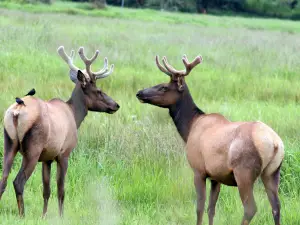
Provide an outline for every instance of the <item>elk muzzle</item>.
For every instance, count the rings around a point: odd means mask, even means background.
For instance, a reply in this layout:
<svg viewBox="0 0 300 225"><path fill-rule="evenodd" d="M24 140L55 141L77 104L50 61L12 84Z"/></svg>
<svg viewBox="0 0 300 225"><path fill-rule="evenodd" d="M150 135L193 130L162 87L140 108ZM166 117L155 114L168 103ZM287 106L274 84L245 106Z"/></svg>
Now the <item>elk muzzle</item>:
<svg viewBox="0 0 300 225"><path fill-rule="evenodd" d="M145 103L146 99L143 93L143 90L141 90L137 92L136 96L141 103Z"/></svg>
<svg viewBox="0 0 300 225"><path fill-rule="evenodd" d="M112 114L116 112L116 110L117 112L120 107L118 103L115 103L114 106L108 108L106 112L110 114Z"/></svg>

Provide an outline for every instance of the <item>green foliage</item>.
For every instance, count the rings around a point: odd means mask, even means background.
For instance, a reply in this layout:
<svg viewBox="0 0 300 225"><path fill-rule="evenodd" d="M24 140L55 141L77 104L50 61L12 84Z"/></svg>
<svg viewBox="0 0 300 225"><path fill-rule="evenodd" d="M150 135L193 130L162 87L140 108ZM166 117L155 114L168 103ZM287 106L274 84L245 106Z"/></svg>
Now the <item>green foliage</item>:
<svg viewBox="0 0 300 225"><path fill-rule="evenodd" d="M92 66L95 70L104 66L101 58L107 56L110 62L115 64L115 72L109 77L98 82L98 86L121 105L120 111L113 115L90 112L80 128L78 145L72 154L66 181L65 216L63 220L59 219L56 199L55 168L53 163L49 212L45 220L40 218L43 201L42 196L41 165L38 165L25 187L26 219L18 219L14 189L12 183L21 165L20 154L16 159L8 181L8 187L1 200L0 209L0 219L2 224L114 224L135 225L164 224L195 224L195 195L192 172L185 158L183 144L166 110L139 103L134 96L139 89L168 81L167 77L156 68L154 58L156 54L168 56L170 62L178 69L182 68L181 56L186 53L190 59L201 53L204 60L186 79L195 101L204 112L220 112L233 121L260 120L271 126L283 138L286 153L281 173L280 195L282 211L282 224L299 224L300 195L299 190L300 168L299 119L300 53L297 48L300 38L300 29L297 22L280 20L231 17L204 16L162 12L151 10L134 10L109 7L105 10L88 10L91 4L56 2L52 5L21 5L1 2L0 6L15 10L0 9L0 63L1 115L17 96L21 96L34 87L37 92L36 96L46 100L57 97L67 100L74 86L68 76L68 68L56 53L57 46L64 45L67 51L84 45L89 57L96 49L100 50L99 60ZM222 186L216 212L215 225L239 223L244 213L237 188ZM262 184L259 180L254 188L258 210L252 224L273 224L272 212ZM0 156L3 154L3 127L0 131ZM84 66L77 55L75 62L79 67ZM204 223L208 225L206 213ZM79 15L66 15L65 12Z"/></svg>
<svg viewBox="0 0 300 225"><path fill-rule="evenodd" d="M102 9L106 7L106 0L93 0L94 5L95 3L96 8Z"/></svg>
<svg viewBox="0 0 300 225"><path fill-rule="evenodd" d="M38 3L51 4L55 1L53 0L3 0L6 2L10 2L22 4L36 4Z"/></svg>
<svg viewBox="0 0 300 225"><path fill-rule="evenodd" d="M300 19L300 4L298 3L295 8L291 8L291 2L293 1L279 0L247 0L245 5L245 9L250 12L252 12L261 15L286 18L296 19Z"/></svg>
<svg viewBox="0 0 300 225"><path fill-rule="evenodd" d="M231 16L223 16L221 17L209 15L203 16L196 16L192 14L182 13L173 13L147 9L147 10L126 9L126 10L119 7L107 7L107 10L94 10L95 6L91 3L87 3L61 2L57 1L49 7L44 4L34 4L36 5L26 4L22 5L8 2L0 2L0 6L9 9L17 9L36 13L40 12L49 13L65 13L73 15L80 15L98 17L117 18L115 19L146 21L167 23L176 24L191 24L202 27L214 27L229 28L233 26L237 28L243 28L245 27L249 29L260 30L264 29L271 30L278 30L293 33L300 32L300 27L297 22L284 20L279 20L275 23L271 20L261 19L257 18L254 20L250 20L246 18L240 17L236 20L232 20Z"/></svg>
<svg viewBox="0 0 300 225"><path fill-rule="evenodd" d="M24 3L30 4L34 4L39 2L39 0L11 0L9 1L5 1L8 2L12 2L22 4L26 4Z"/></svg>
<svg viewBox="0 0 300 225"><path fill-rule="evenodd" d="M148 7L157 9L161 9L171 11L192 12L196 12L196 7L195 0L186 0L188 1L182 0L149 0L144 4Z"/></svg>
<svg viewBox="0 0 300 225"><path fill-rule="evenodd" d="M271 17L275 17L293 19L300 19L300 3L296 3L293 9L292 3L298 1L292 0L220 0L211 0L213 1L205 0L124 0L124 7L145 7L159 10L174 11L187 12L194 13L196 12L201 13L206 12L215 14L234 13L245 13L255 15ZM94 4L92 8L99 8L101 9L106 7L106 3L110 5L121 6L122 0L58 0L61 1L86 2L90 2ZM3 0L7 2L24 3L36 3L40 2L50 4L55 0Z"/></svg>
<svg viewBox="0 0 300 225"><path fill-rule="evenodd" d="M137 7L138 5L136 0L124 0L124 6L127 7ZM120 6L122 5L122 0L107 0L107 2L109 5Z"/></svg>

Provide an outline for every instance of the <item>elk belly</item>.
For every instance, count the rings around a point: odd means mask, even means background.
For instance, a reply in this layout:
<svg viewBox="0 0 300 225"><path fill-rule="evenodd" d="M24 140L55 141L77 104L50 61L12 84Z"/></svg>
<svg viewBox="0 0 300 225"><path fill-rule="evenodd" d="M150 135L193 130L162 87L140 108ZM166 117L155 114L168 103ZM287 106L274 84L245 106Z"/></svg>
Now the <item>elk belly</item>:
<svg viewBox="0 0 300 225"><path fill-rule="evenodd" d="M210 176L208 177L212 180L214 180L223 184L230 186L237 186L237 184L233 173L232 171L227 174L221 174L223 175L217 174L219 175Z"/></svg>
<svg viewBox="0 0 300 225"><path fill-rule="evenodd" d="M228 160L226 156L224 155L214 155L209 158L210 160L207 159L206 162L206 170L207 176L211 179L219 182L223 184L231 186L235 186L237 185L234 177L233 170L228 167L228 163L226 163Z"/></svg>
<svg viewBox="0 0 300 225"><path fill-rule="evenodd" d="M54 160L55 158L55 157L59 155L59 151L58 151L54 149L43 149L42 153L40 155L39 160L40 162L45 161Z"/></svg>

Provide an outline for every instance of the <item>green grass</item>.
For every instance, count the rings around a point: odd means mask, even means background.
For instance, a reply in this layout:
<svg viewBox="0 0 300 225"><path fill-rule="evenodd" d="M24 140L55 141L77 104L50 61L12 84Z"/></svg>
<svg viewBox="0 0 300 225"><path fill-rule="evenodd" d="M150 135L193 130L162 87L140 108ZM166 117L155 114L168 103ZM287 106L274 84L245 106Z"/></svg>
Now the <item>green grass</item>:
<svg viewBox="0 0 300 225"><path fill-rule="evenodd" d="M56 196L55 168L52 173L52 192L48 215L45 220L41 220L42 202L41 164L39 165L25 187L26 219L18 219L16 202L12 182L20 166L20 155L16 158L6 191L0 203L0 223L7 224L195 224L195 193L193 185L193 175L186 161L182 142L166 110L139 103L134 96L137 90L169 80L155 66L154 58L156 54L168 56L170 62L178 68L182 68L181 57L185 53L191 58L200 53L205 60L186 79L195 101L204 112L220 112L233 121L250 120L261 120L273 127L285 142L286 155L282 170L282 179L280 189L280 198L282 202L282 224L299 224L300 192L299 188L300 168L299 120L300 52L300 28L299 23L289 21L189 15L137 10L110 8L104 11L81 10L76 16L53 12L64 12L67 5L79 8L79 4L56 3L53 7L22 5L23 11L0 9L0 87L1 115L17 96L21 96L34 87L37 91L37 96L43 99L59 97L67 101L74 86L69 79L67 65L56 55L57 46L64 45L67 51L84 45L89 55L99 47L101 57L108 56L110 62L115 64L115 71L110 77L100 81L98 85L122 106L115 115L89 113L79 131L79 142L71 157L66 184L65 219L59 220ZM243 213L242 205L236 188L222 186L214 224L239 224ZM273 223L270 206L260 180L254 187L258 208L253 224L268 225ZM3 133L0 137L0 152L2 153ZM19 7L2 3L5 7L15 9ZM102 66L102 60L98 60L94 68ZM77 56L76 64L83 66ZM205 224L209 223L205 213Z"/></svg>
<svg viewBox="0 0 300 225"><path fill-rule="evenodd" d="M64 13L74 15L80 15L98 17L114 18L128 20L134 20L152 22L160 22L174 24L191 24L203 27L216 27L227 28L231 27L263 30L280 30L292 33L296 33L300 32L300 27L299 22L295 21L274 19L248 18L228 16L201 15L185 13L174 13L148 9L123 9L119 7L107 7L106 9L100 10L95 9L93 5L88 3L80 3L55 1L51 6L44 4L19 4L3 1L5 2L0 2L0 8L4 8L17 10L21 10L34 13Z"/></svg>

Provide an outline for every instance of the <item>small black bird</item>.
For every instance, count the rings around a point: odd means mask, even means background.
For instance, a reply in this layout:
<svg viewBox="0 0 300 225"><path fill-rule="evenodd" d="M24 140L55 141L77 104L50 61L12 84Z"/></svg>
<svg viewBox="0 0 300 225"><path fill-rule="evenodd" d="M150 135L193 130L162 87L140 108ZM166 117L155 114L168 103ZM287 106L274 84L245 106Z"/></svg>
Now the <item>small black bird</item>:
<svg viewBox="0 0 300 225"><path fill-rule="evenodd" d="M29 96L27 95L33 96L36 92L34 88L30 90L25 96Z"/></svg>
<svg viewBox="0 0 300 225"><path fill-rule="evenodd" d="M16 104L17 102L20 106L21 104L25 106L25 104L23 100L17 97L15 98L16 100Z"/></svg>

